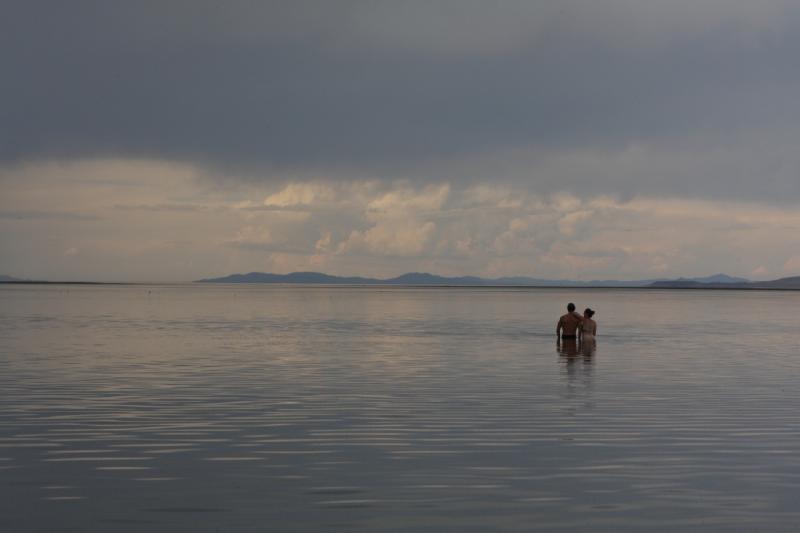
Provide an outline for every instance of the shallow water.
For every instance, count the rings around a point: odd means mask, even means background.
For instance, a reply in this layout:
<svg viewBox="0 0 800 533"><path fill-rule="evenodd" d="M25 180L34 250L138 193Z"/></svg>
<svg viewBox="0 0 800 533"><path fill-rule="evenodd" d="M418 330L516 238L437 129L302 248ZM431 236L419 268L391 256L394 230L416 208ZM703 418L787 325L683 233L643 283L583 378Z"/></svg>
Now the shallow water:
<svg viewBox="0 0 800 533"><path fill-rule="evenodd" d="M182 285L170 286L4 286L0 291L0 531L138 532L397 531L795 531L800 520L800 386L796 316L800 292L547 289L383 288ZM597 309L598 337L595 351L555 345L555 323L567 301Z"/></svg>

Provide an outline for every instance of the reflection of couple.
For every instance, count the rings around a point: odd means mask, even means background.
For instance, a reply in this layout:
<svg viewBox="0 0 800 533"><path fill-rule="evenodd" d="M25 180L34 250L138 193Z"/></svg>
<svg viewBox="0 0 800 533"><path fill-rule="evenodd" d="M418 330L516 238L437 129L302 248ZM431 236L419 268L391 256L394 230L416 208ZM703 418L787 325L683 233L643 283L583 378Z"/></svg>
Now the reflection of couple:
<svg viewBox="0 0 800 533"><path fill-rule="evenodd" d="M565 344L574 344L576 340L580 340L582 346L587 347L593 347L598 324L591 317L596 313L591 309L587 307L582 316L575 311L575 304L569 303L567 307L568 313L560 317L557 326L557 335L559 342L563 339Z"/></svg>

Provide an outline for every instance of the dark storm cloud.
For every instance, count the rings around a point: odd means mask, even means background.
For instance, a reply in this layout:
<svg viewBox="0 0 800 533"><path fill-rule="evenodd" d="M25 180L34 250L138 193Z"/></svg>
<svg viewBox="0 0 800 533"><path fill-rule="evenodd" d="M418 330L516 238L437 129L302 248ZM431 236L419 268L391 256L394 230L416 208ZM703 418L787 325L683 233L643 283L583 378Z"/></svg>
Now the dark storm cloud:
<svg viewBox="0 0 800 533"><path fill-rule="evenodd" d="M544 156L575 151L615 152L637 143L714 145L755 137L779 144L797 133L800 30L799 10L781 2L764 14L739 2L704 1L701 14L689 3L607 1L537 3L440 2L415 3L345 2L9 2L0 21L0 60L4 73L0 96L0 159L9 162L55 158L102 157L142 157L188 161L249 175L266 175L265 169L295 170L345 168L355 175L415 177L415 169L424 162L524 148ZM650 173L598 169L598 175L558 176L562 186L612 192L636 190L709 194L721 190L741 196L762 196L755 172L783 195L799 195L795 152L772 147L745 175L715 165L673 169L670 162Z"/></svg>

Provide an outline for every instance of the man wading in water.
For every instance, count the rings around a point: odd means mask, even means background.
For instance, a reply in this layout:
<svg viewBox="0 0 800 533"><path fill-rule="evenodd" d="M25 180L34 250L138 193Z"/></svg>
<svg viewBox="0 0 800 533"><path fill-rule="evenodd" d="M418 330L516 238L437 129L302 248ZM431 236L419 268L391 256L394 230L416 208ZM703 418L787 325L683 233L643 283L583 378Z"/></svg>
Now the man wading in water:
<svg viewBox="0 0 800 533"><path fill-rule="evenodd" d="M557 337L560 339L575 339L577 335L577 330L583 319L579 314L575 313L575 306L573 303L569 303L567 307L568 313L560 317L557 326Z"/></svg>

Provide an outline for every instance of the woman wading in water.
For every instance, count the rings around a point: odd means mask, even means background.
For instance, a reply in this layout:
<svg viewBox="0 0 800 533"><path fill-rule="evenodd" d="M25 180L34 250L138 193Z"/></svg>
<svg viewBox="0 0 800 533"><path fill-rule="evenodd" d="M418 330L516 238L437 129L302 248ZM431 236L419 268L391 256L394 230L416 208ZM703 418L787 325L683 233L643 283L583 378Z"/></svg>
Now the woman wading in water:
<svg viewBox="0 0 800 533"><path fill-rule="evenodd" d="M578 328L578 332L581 350L585 356L589 356L593 355L596 346L595 339L597 328L597 323L591 318L596 312L587 307L584 312L582 321Z"/></svg>
<svg viewBox="0 0 800 533"><path fill-rule="evenodd" d="M590 308L586 308L583 315L583 319L578 327L580 337L582 341L593 341L596 334L597 326L596 322L591 318L596 312Z"/></svg>

